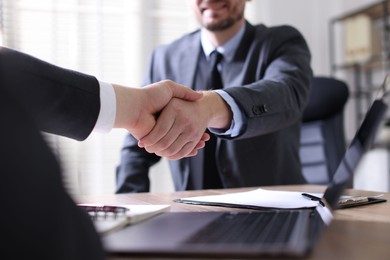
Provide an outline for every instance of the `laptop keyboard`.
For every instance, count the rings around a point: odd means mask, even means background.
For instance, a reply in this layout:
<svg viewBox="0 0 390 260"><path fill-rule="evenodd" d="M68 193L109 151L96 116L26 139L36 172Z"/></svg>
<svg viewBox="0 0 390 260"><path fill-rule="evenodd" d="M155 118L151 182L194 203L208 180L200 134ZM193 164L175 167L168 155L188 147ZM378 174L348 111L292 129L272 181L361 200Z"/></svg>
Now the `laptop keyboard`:
<svg viewBox="0 0 390 260"><path fill-rule="evenodd" d="M215 244L220 243L260 243L282 243L287 242L292 232L295 223L298 217L298 211L255 211L252 212L225 213L213 221L189 238L188 243L211 243Z"/></svg>

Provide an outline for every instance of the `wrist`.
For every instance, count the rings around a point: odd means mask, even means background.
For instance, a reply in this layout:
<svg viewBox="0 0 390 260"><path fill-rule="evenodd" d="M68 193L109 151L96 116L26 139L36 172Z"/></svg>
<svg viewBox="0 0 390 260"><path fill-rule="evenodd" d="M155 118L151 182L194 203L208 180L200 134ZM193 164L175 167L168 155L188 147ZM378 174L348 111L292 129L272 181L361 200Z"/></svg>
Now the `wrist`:
<svg viewBox="0 0 390 260"><path fill-rule="evenodd" d="M207 127L214 128L223 129L227 129L230 127L233 116L233 114L229 106L220 95L213 91L204 91L203 93L204 95L202 99L206 104L205 106L210 114L210 119L208 123Z"/></svg>
<svg viewBox="0 0 390 260"><path fill-rule="evenodd" d="M135 88L130 88L114 84L113 85L114 89L116 98L116 112L114 124L114 128L120 128L131 129L132 125L136 124L139 112L140 112L139 99L135 98L137 89Z"/></svg>

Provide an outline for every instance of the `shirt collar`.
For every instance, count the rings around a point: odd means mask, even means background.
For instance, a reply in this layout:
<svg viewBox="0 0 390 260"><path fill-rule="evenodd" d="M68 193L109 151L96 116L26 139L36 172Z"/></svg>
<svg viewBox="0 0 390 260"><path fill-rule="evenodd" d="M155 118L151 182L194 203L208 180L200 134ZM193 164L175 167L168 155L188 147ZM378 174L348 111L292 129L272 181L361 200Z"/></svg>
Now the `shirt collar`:
<svg viewBox="0 0 390 260"><path fill-rule="evenodd" d="M215 50L215 49L219 52L224 55L224 60L228 61L228 62L232 60L236 50L243 36L246 27L246 23L244 23L244 24L240 29L231 39L221 46L220 46L216 48L211 42L207 37L203 30L201 30L201 43L202 47L207 59L209 59L211 52Z"/></svg>

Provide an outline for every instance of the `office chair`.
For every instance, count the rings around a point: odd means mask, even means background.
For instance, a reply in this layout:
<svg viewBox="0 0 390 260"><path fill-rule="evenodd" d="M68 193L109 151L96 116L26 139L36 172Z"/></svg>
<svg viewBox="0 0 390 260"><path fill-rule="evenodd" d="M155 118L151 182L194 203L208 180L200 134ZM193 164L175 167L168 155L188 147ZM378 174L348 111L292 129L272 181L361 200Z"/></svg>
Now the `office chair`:
<svg viewBox="0 0 390 260"><path fill-rule="evenodd" d="M346 149L346 142L344 132L344 125L343 118L344 108L349 96L349 91L347 85L342 81L333 78L323 77L314 77L312 81L312 86L309 101L304 111L302 121L300 147L300 156L302 167L302 172L308 183L313 184L328 184L332 177Z"/></svg>

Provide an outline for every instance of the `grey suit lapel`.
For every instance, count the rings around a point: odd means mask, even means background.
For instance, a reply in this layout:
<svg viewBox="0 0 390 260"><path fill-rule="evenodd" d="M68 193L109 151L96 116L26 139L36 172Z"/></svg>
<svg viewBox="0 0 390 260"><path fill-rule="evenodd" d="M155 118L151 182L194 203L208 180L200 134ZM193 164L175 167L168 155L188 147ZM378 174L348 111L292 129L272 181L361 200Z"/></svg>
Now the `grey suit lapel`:
<svg viewBox="0 0 390 260"><path fill-rule="evenodd" d="M197 65L199 56L201 49L200 39L200 35L199 31L190 36L193 36L188 39L188 44L184 46L183 55L182 60L181 58L178 70L180 73L179 78L180 76L180 83L186 86L191 86L189 87L194 88L194 82Z"/></svg>
<svg viewBox="0 0 390 260"><path fill-rule="evenodd" d="M245 73L248 73L249 70L251 74L255 74L252 68L256 68L256 64L249 64L258 58L251 59L251 55L248 55L248 52L253 51L251 47L252 46L255 30L255 28L248 22L246 22L246 29L244 33L243 37L237 49L233 58L233 61L226 66L223 71L223 76L225 84L223 88L228 88L234 86L240 86L246 83L244 81Z"/></svg>

